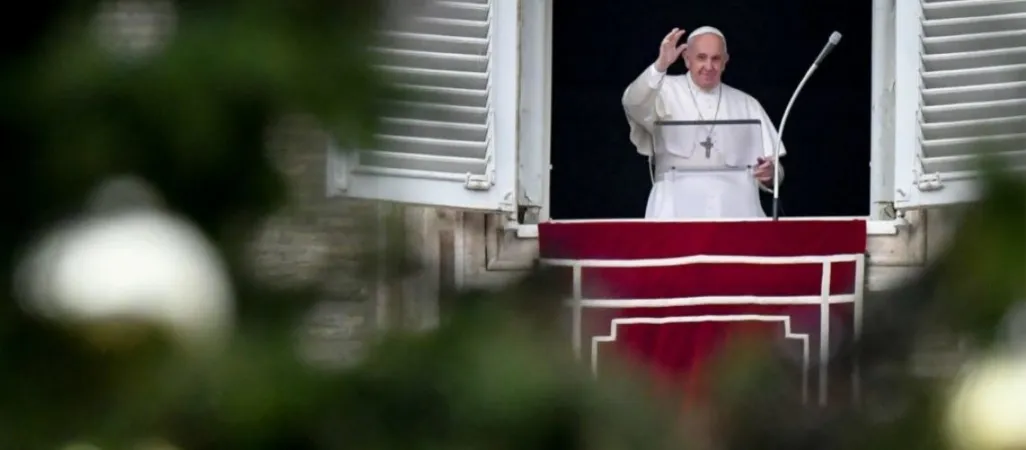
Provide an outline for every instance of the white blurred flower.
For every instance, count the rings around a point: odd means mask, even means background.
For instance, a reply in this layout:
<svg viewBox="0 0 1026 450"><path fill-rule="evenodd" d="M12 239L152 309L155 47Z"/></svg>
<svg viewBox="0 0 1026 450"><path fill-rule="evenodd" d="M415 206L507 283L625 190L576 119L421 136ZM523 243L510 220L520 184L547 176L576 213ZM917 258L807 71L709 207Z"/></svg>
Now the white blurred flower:
<svg viewBox="0 0 1026 450"><path fill-rule="evenodd" d="M195 226L158 209L139 207L88 216L65 225L48 234L31 248L19 274L25 309L57 321L86 326L122 322L155 325L171 333L175 341L191 348L200 347L208 348L224 340L230 331L233 315L233 295L226 269L216 250ZM126 188L115 183L118 189Z"/></svg>
<svg viewBox="0 0 1026 450"><path fill-rule="evenodd" d="M948 434L956 448L967 450L1001 450L1026 448L1026 353L1019 351L995 354L969 365L964 373L956 382L956 387L948 412Z"/></svg>
<svg viewBox="0 0 1026 450"><path fill-rule="evenodd" d="M108 0L100 3L95 19L95 25L101 45L114 54L130 57L146 56L154 54L164 46L174 33L178 21L176 6L173 2L165 0Z"/></svg>

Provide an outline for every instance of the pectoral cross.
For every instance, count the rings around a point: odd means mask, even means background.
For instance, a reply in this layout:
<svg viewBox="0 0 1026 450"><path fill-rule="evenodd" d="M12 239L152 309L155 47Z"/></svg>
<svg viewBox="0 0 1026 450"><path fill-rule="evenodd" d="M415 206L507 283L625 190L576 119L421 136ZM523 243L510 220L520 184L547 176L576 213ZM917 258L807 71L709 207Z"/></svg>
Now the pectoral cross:
<svg viewBox="0 0 1026 450"><path fill-rule="evenodd" d="M707 136L706 140L700 143L701 146L705 148L705 156L708 160L711 156L711 150L713 146L713 143L711 139L711 136Z"/></svg>

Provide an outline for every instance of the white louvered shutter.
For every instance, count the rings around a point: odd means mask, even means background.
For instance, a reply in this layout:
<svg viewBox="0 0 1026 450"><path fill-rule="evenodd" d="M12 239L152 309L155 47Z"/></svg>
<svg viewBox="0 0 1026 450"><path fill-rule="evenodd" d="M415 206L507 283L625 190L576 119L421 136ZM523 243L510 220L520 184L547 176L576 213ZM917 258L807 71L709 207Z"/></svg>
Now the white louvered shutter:
<svg viewBox="0 0 1026 450"><path fill-rule="evenodd" d="M416 8L408 15L392 22L383 30L376 50L383 58L382 70L403 92L401 96L388 100L388 106L379 135L379 148L353 152L347 157L332 156L329 169L329 194L424 205L488 211L515 211L518 59L517 0L429 0L411 3Z"/></svg>
<svg viewBox="0 0 1026 450"><path fill-rule="evenodd" d="M916 208L965 202L976 199L977 157L983 151L1001 158L1004 167L1014 170L1026 170L1026 14L1026 0L900 0L896 3L895 120L895 206L899 208Z"/></svg>

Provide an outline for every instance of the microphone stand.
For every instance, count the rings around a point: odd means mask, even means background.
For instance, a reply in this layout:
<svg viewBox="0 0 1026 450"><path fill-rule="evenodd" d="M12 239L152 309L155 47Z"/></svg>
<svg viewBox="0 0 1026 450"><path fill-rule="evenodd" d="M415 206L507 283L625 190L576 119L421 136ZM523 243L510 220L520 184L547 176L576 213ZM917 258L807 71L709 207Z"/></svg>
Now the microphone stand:
<svg viewBox="0 0 1026 450"><path fill-rule="evenodd" d="M780 128L774 147L774 165L773 188L773 194L772 217L774 221L779 220L779 201L780 173L779 154L782 143L782 138L789 113L798 95L815 70L819 67L814 63L805 74L789 101L786 107L780 124Z"/></svg>
<svg viewBox="0 0 1026 450"><path fill-rule="evenodd" d="M842 36L840 33L835 31L830 36L827 44L813 63L800 82L797 88L788 102L781 120L780 127L774 147L774 156L773 197L772 216L774 221L779 220L779 198L780 176L780 167L779 160L783 134L788 116L798 95L808 80L812 75L818 66L840 41Z"/></svg>

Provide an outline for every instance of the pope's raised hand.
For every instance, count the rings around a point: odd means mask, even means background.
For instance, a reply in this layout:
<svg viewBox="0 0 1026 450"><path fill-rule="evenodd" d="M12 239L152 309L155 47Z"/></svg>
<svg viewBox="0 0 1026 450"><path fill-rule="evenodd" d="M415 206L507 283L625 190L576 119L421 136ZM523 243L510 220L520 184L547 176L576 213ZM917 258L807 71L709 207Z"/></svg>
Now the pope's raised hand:
<svg viewBox="0 0 1026 450"><path fill-rule="evenodd" d="M659 49L659 56L655 64L656 69L661 72L665 72L669 66L673 64L687 47L686 43L677 44L685 32L683 29L674 28L665 37L661 43Z"/></svg>

